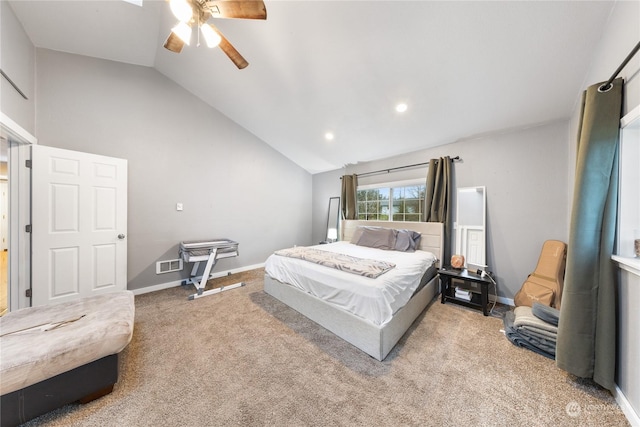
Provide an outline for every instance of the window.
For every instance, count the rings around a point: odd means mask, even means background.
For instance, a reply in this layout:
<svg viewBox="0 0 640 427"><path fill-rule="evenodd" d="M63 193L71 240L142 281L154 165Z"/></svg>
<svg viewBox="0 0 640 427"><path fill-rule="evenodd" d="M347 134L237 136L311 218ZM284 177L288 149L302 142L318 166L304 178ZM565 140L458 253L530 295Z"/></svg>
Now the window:
<svg viewBox="0 0 640 427"><path fill-rule="evenodd" d="M360 186L357 191L357 218L361 220L384 221L420 221L422 218L422 213L425 197L425 184L415 183L408 185L405 183L392 183L383 185L369 186Z"/></svg>
<svg viewBox="0 0 640 427"><path fill-rule="evenodd" d="M620 154L620 179L618 221L618 234L617 238L618 246L617 255L637 261L640 254L640 199L638 195L640 191L640 172L637 167L640 159L640 106L634 109L622 119ZM640 261L635 265L640 267Z"/></svg>
<svg viewBox="0 0 640 427"><path fill-rule="evenodd" d="M375 188L373 189L357 190L357 215L358 219L388 221L389 217L390 188Z"/></svg>

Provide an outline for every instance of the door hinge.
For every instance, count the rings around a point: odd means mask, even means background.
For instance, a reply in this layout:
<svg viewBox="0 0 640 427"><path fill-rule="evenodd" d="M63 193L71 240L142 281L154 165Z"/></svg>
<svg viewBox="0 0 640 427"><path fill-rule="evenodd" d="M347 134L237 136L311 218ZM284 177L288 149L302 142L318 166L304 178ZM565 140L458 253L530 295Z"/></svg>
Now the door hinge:
<svg viewBox="0 0 640 427"><path fill-rule="evenodd" d="M30 224L28 225L26 225L25 228L25 232L31 233L32 231L32 225Z"/></svg>
<svg viewBox="0 0 640 427"><path fill-rule="evenodd" d="M25 296L29 298L33 297L32 296L32 289L30 288L25 291Z"/></svg>
<svg viewBox="0 0 640 427"><path fill-rule="evenodd" d="M32 160L28 159L30 160L25 160L25 166L28 168L32 168Z"/></svg>

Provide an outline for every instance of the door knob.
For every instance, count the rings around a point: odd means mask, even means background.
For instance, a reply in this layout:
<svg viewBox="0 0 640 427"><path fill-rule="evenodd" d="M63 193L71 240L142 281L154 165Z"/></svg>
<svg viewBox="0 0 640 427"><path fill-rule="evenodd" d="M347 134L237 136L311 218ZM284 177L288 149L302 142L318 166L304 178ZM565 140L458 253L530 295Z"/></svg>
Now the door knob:
<svg viewBox="0 0 640 427"><path fill-rule="evenodd" d="M124 234L120 234L116 237L118 237L118 239L122 240L126 237L125 236Z"/></svg>

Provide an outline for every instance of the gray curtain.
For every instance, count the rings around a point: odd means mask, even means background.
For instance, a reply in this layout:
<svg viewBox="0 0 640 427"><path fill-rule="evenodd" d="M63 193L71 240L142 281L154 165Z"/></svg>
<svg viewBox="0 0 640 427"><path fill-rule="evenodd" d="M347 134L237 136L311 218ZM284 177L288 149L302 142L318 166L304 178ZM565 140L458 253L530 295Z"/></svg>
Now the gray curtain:
<svg viewBox="0 0 640 427"><path fill-rule="evenodd" d="M430 159L428 169L426 187L424 217L424 222L440 222L444 223L444 249L443 253L444 259L442 265L448 262L451 256L450 227L450 216L449 211L451 196L451 158L448 156L437 159Z"/></svg>
<svg viewBox="0 0 640 427"><path fill-rule="evenodd" d="M356 211L357 201L356 197L357 193L357 175L353 174L354 175L346 175L342 176L341 201L342 219L356 219L357 215Z"/></svg>
<svg viewBox="0 0 640 427"><path fill-rule="evenodd" d="M616 359L616 300L617 274L611 258L614 248L617 207L618 183L618 153L623 81L616 78L610 91L602 92L598 90L600 84L589 87L583 96L581 121L578 138L578 150L574 194L567 257L566 271L557 341L556 362L558 367L578 377L592 379L603 387L613 391Z"/></svg>

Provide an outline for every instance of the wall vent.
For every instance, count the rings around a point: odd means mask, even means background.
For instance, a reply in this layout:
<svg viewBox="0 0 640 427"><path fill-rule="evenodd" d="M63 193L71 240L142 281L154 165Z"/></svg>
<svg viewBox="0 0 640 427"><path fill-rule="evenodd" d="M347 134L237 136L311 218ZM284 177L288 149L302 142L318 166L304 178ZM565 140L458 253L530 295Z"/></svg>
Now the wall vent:
<svg viewBox="0 0 640 427"><path fill-rule="evenodd" d="M173 259L175 260L158 261L156 264L156 274L161 274L179 271L183 269L183 259Z"/></svg>

